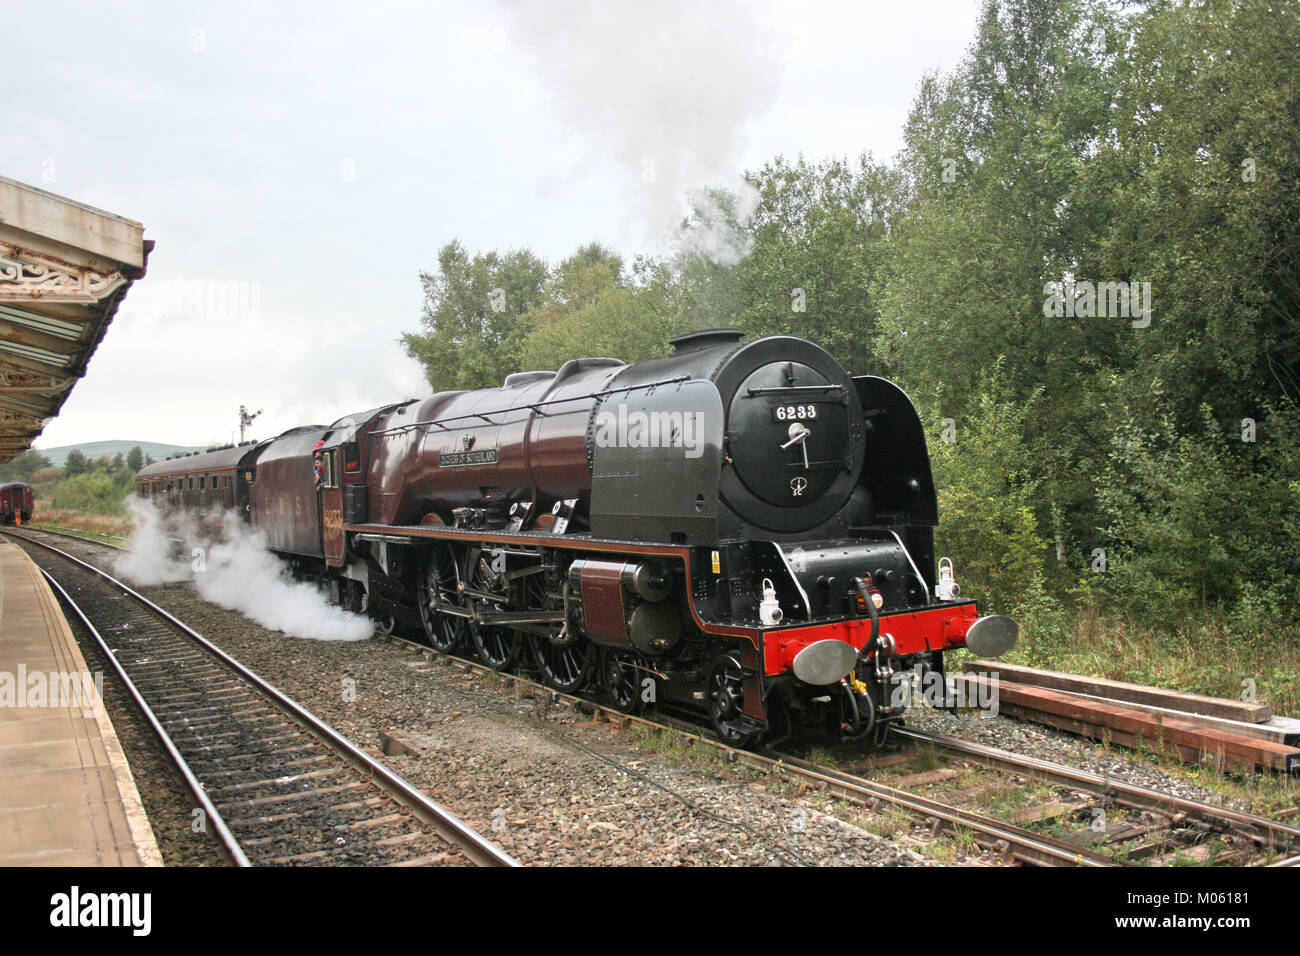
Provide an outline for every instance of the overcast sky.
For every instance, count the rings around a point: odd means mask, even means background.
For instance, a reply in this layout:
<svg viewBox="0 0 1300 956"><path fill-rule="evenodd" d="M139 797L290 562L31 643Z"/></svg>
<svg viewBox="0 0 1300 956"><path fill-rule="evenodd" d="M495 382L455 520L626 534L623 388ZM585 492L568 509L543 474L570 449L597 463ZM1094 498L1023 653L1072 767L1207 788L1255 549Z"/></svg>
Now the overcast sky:
<svg viewBox="0 0 1300 956"><path fill-rule="evenodd" d="M658 2L523 0L509 3L42 3L31 11L4 4L0 173L141 222L156 244L146 278L135 285L64 410L35 442L38 448L110 438L200 444L231 440L240 403L266 410L253 429L256 437L430 391L395 340L420 322L419 272L434 267L438 248L455 238L474 252L525 246L553 262L595 238L630 256L659 250L689 188L735 184L740 174L777 156L894 155L912 97L924 72L955 67L973 38L979 0L931 0L923 5L888 2Z"/></svg>

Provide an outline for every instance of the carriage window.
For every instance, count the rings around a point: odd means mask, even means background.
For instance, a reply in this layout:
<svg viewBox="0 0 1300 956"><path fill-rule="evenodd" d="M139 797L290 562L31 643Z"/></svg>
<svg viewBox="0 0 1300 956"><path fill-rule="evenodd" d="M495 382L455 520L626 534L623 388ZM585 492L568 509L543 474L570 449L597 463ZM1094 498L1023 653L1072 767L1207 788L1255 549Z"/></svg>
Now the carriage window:
<svg viewBox="0 0 1300 956"><path fill-rule="evenodd" d="M200 490L205 489L205 477L201 476L199 479L199 484L198 486Z"/></svg>

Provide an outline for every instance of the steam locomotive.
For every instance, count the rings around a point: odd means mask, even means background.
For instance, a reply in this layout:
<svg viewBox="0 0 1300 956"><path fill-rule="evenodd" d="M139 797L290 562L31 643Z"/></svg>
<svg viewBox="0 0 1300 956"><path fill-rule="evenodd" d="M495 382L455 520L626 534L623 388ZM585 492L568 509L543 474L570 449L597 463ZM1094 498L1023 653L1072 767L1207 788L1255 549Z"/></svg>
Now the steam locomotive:
<svg viewBox="0 0 1300 956"><path fill-rule="evenodd" d="M879 741L905 709L893 687L904 669L943 673L943 653L964 646L993 657L1014 645L1019 628L1005 616L978 617L976 604L937 584L933 536L938 511L922 424L907 395L883 377L850 376L825 349L794 336L744 339L736 330L716 329L676 337L671 355L630 365L608 358L574 359L557 370L510 374L500 388L445 392L344 417L328 426L299 426L275 438L153 464L137 476L139 494L163 506L214 517L232 510L263 532L270 547L348 608L373 616L383 630L417 625L437 650L471 652L492 668L528 667L559 691L596 693L616 708L633 713L652 701L705 710L720 736L736 746L775 741L805 729Z"/></svg>

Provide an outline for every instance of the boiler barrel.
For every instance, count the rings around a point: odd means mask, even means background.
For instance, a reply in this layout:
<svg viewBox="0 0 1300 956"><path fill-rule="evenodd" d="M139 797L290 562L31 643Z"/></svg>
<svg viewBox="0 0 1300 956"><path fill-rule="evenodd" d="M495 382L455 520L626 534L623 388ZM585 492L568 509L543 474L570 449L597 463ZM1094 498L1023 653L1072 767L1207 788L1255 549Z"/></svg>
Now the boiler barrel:
<svg viewBox="0 0 1300 956"><path fill-rule="evenodd" d="M592 485L587 433L595 398L624 366L614 361L586 359L568 363L557 373L525 373L508 377L502 388L437 394L399 415L395 413L378 423L370 491L371 521L400 524L417 523L432 511L445 517L457 507L488 507L537 497L540 507L561 499L588 499Z"/></svg>

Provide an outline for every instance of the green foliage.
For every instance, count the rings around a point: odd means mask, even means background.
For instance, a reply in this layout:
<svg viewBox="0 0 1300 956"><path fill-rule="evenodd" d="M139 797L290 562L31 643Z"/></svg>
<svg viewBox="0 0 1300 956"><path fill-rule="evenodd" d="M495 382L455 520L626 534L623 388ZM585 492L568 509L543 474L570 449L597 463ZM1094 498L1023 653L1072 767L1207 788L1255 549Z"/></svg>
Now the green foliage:
<svg viewBox="0 0 1300 956"><path fill-rule="evenodd" d="M1293 628L1300 578L1300 552L1293 546L1300 527L1300 501L1295 494L1300 465L1300 414L1272 412L1255 425L1255 441L1242 441L1245 429L1229 434L1217 424L1208 405L1202 407L1202 429L1197 434L1178 434L1169 415L1152 427L1131 418L1117 427L1099 499L1114 523L1107 530L1117 549L1108 564L1114 590L1147 619L1178 625L1195 612L1237 607L1235 624L1247 632L1282 627Z"/></svg>
<svg viewBox="0 0 1300 956"><path fill-rule="evenodd" d="M553 269L545 282L542 302L521 318L521 367L528 369L556 369L571 358L606 356L633 362L659 354L666 348L665 325L657 320L663 310L656 306L651 290L638 290L622 284L623 269L622 260L600 244L592 242Z"/></svg>
<svg viewBox="0 0 1300 956"><path fill-rule="evenodd" d="M571 358L606 356L632 363L670 352L668 341L678 330L671 317L657 311L651 301L654 293L611 286L587 307L533 325L522 346L522 367L555 369Z"/></svg>
<svg viewBox="0 0 1300 956"><path fill-rule="evenodd" d="M10 461L0 465L0 482L21 481L29 484L37 471L43 468L49 468L51 464L48 458L42 454L32 449L27 449Z"/></svg>
<svg viewBox="0 0 1300 956"><path fill-rule="evenodd" d="M73 449L68 455L65 461L64 468L64 473L67 478L75 477L89 471L90 464L85 455L77 449Z"/></svg>
<svg viewBox="0 0 1300 956"><path fill-rule="evenodd" d="M115 477L104 471L83 472L61 482L54 488L52 499L53 507L86 514L101 515L120 515L125 499L134 491L131 476L127 473L121 473Z"/></svg>
<svg viewBox="0 0 1300 956"><path fill-rule="evenodd" d="M752 236L752 250L737 266L732 280L739 289L737 324L750 335L789 334L815 340L859 374L881 374L885 368L877 356L877 309L872 291L889 215L898 198L899 176L863 155L855 164L839 158L811 164L801 158L792 164L779 158L747 176L748 184L757 191L757 203L749 229Z"/></svg>
<svg viewBox="0 0 1300 956"><path fill-rule="evenodd" d="M1291 424L1300 392L1300 244L1297 240L1300 145L1300 18L1282 17L1264 0L1153 5L1128 17L1102 6L1069 2L987 2L971 57L953 74L925 80L907 127L905 211L893 219L876 287L882 352L896 377L918 394L935 396L937 413L961 423L981 419L989 388L988 356L1002 354L1006 401L1025 402L1042 395L1023 427L1034 454L1010 447L990 449L1011 473L1021 469L1037 491L1027 502L1047 557L1045 593L1066 599L1081 592L1171 629L1192 615L1215 615L1240 634L1276 629L1300 608L1295 550L1284 529L1294 528L1294 488L1300 476ZM1065 278L1151 282L1154 310L1149 328L1134 328L1126 318L1044 316L1044 284ZM963 519L982 492L969 493L945 473L941 520ZM1237 440L1241 421L1249 416L1260 423L1257 445ZM1109 572L1094 575L1089 567L1097 547L1108 552ZM998 554L986 540L975 548L994 562ZM1022 593L1025 604L1039 603L1032 583Z"/></svg>
<svg viewBox="0 0 1300 956"><path fill-rule="evenodd" d="M1009 400L1001 362L994 365L989 390L980 395L974 412L960 421L936 422L931 426L931 457L939 498L941 522L936 534L937 553L951 558L963 593L979 597L984 609L1018 616L1031 640L1052 640L1060 636L1064 623L1059 602L1045 591L1046 563L1035 510L1042 483L1031 467L1036 451L1028 438L1042 399L1041 393L1022 405Z"/></svg>
<svg viewBox="0 0 1300 956"><path fill-rule="evenodd" d="M1223 425L1258 413L1263 402L1300 402L1300 189L1300 19L1293 5L1259 0L1212 0L1203 4L1158 4L1135 22L1136 54L1115 66L1120 82L1115 128L1101 147L1085 186L1104 200L1107 216L1096 223L1094 241L1099 268L1142 275L1152 281L1156 319L1142 336L1126 336L1120 362L1132 368L1130 390L1135 401L1152 378L1164 382L1160 410L1147 402L1133 407L1150 421L1170 413L1179 432L1197 431L1202 425L1201 406L1208 404Z"/></svg>
<svg viewBox="0 0 1300 956"><path fill-rule="evenodd" d="M87 515L118 517L122 515L125 501L134 491L134 475L144 463L142 451L137 445L126 455L119 453L112 458L103 455L91 462L79 450L73 449L68 455L61 475L56 471L52 472L54 484L48 495L49 507Z"/></svg>
<svg viewBox="0 0 1300 956"><path fill-rule="evenodd" d="M421 273L425 296L422 332L404 334L401 340L407 352L424 366L430 383L438 390L466 389L500 385L506 375L519 370L520 317L541 302L543 284L547 276L546 264L526 250L470 256L455 240L441 248L437 273Z"/></svg>

